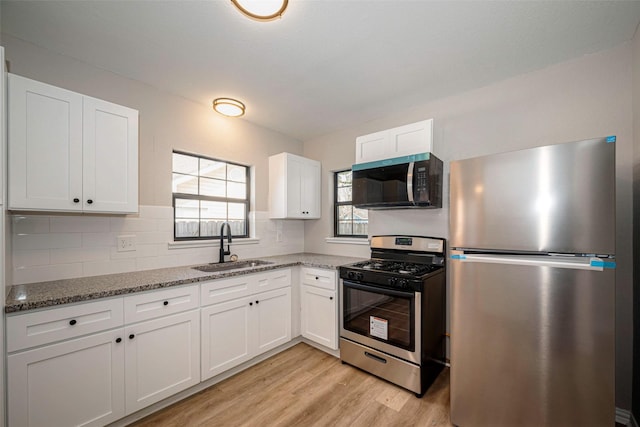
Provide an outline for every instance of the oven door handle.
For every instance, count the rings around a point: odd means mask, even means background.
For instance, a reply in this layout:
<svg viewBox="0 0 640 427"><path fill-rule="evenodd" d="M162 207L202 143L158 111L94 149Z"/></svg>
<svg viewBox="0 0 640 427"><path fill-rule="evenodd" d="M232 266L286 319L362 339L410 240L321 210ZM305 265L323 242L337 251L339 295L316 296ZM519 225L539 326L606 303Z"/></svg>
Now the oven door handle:
<svg viewBox="0 0 640 427"><path fill-rule="evenodd" d="M400 291L393 289L377 287L349 281L343 279L343 287L349 287L354 289L377 293L394 296L403 297L414 298L416 292L412 291Z"/></svg>

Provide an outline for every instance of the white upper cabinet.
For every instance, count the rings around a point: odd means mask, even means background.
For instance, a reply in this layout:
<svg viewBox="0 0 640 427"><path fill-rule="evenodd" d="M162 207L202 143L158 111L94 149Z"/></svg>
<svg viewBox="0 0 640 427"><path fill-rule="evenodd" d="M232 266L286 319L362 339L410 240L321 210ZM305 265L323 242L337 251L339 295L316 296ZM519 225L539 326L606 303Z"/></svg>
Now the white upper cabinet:
<svg viewBox="0 0 640 427"><path fill-rule="evenodd" d="M9 209L78 212L133 213L138 211L138 111L8 73L8 124L9 178L8 183Z"/></svg>
<svg viewBox="0 0 640 427"><path fill-rule="evenodd" d="M315 219L320 218L321 197L321 166L320 162L288 153L280 153L280 154L269 157L269 206L270 218L279 219Z"/></svg>
<svg viewBox="0 0 640 427"><path fill-rule="evenodd" d="M356 146L355 163L358 164L428 152L432 152L433 134L433 119L426 120L366 135L362 136L356 138Z"/></svg>

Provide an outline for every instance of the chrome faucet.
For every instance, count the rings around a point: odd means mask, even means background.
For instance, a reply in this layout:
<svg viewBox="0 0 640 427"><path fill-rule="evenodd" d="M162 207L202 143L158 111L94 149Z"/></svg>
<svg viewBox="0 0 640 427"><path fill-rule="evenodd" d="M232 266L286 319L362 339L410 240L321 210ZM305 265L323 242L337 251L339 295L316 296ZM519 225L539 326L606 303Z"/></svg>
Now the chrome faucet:
<svg viewBox="0 0 640 427"><path fill-rule="evenodd" d="M232 237L230 224L228 222L224 222L221 227L220 236L219 263L224 263L225 261L224 259L225 255L230 255L230 244L232 241ZM226 225L228 245L226 252L224 249L224 235L225 227Z"/></svg>

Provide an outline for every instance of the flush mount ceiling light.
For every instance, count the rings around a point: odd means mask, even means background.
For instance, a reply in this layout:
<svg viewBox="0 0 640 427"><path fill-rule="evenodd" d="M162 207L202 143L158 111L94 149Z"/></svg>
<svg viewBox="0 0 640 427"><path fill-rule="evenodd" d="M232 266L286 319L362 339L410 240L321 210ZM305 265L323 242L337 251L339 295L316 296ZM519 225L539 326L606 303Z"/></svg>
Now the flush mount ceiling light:
<svg viewBox="0 0 640 427"><path fill-rule="evenodd" d="M260 21L270 21L279 18L285 10L288 4L288 0L231 0L232 2L242 13L251 18Z"/></svg>
<svg viewBox="0 0 640 427"><path fill-rule="evenodd" d="M234 99L228 98L218 98L213 101L213 109L217 112L223 115L231 117L239 117L245 114L245 105L241 102Z"/></svg>

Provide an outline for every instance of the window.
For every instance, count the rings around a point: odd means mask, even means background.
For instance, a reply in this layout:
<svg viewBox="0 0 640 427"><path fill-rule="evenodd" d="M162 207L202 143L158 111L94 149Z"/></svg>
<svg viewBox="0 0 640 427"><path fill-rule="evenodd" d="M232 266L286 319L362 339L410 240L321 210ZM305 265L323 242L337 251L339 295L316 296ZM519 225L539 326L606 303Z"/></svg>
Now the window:
<svg viewBox="0 0 640 427"><path fill-rule="evenodd" d="M174 215L174 240L212 239L219 236L222 224L227 221L230 225L233 237L249 237L248 213L249 209L249 167L220 160L179 152L173 152L173 175L172 184Z"/></svg>
<svg viewBox="0 0 640 427"><path fill-rule="evenodd" d="M350 169L345 171L340 171L335 173L335 186L334 191L335 203L334 226L334 232L336 237L368 237L368 210L355 208L351 203L352 199L352 173Z"/></svg>

